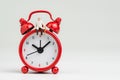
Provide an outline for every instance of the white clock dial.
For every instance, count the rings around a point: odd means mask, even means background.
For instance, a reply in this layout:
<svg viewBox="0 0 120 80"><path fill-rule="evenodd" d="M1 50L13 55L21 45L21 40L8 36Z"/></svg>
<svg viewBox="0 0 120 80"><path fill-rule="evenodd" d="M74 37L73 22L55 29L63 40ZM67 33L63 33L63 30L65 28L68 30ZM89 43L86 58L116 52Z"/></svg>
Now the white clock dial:
<svg viewBox="0 0 120 80"><path fill-rule="evenodd" d="M45 33L42 35L39 34L38 36L36 33L34 33L32 34L28 37L26 39L23 44L22 51L24 59L25 60L27 64L31 65L33 67L39 68L43 68L48 66L52 64L55 60L57 56L58 52L58 47L56 42L53 37L52 37L49 35Z"/></svg>

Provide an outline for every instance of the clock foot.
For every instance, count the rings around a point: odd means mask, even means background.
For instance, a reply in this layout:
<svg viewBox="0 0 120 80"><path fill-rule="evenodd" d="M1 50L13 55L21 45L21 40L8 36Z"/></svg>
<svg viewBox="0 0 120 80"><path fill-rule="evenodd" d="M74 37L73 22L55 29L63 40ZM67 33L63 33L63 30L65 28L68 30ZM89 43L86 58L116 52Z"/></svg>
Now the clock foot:
<svg viewBox="0 0 120 80"><path fill-rule="evenodd" d="M57 74L59 70L59 68L57 67L53 67L52 69L52 73L55 74Z"/></svg>
<svg viewBox="0 0 120 80"><path fill-rule="evenodd" d="M28 72L28 67L27 66L23 66L21 69L21 70L24 74Z"/></svg>

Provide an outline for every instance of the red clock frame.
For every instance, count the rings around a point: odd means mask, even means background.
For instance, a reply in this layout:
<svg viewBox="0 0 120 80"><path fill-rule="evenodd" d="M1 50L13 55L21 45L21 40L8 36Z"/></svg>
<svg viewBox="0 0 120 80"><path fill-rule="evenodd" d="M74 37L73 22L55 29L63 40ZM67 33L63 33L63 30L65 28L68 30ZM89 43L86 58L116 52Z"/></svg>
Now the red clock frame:
<svg viewBox="0 0 120 80"><path fill-rule="evenodd" d="M33 31L28 32L22 39L19 46L19 55L22 61L25 66L23 66L21 70L22 70L23 73L27 73L28 72L28 68L30 68L32 70L39 72L48 71L46 70L52 69L52 71L55 75L57 73L59 69L56 67L55 66L58 62L61 56L62 48L60 40L58 39L56 35L48 30L45 31L45 33L51 36L52 37L53 37L57 44L58 48L58 54L54 62L50 65L46 67L42 68L40 68L34 67L28 64L27 63L24 58L23 56L24 52L23 54L22 49L24 42L28 37L29 36L34 33L36 33L36 30L31 30Z"/></svg>

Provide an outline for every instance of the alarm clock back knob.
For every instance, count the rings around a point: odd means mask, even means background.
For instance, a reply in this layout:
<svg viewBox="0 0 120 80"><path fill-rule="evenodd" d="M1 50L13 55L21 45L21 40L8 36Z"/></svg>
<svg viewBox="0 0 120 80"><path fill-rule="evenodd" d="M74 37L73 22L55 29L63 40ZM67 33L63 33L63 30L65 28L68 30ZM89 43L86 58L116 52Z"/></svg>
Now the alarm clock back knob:
<svg viewBox="0 0 120 80"><path fill-rule="evenodd" d="M46 25L49 29L50 27L50 31L53 31L58 34L60 30L60 28L61 18L59 17L55 19L55 21L50 22Z"/></svg>
<svg viewBox="0 0 120 80"><path fill-rule="evenodd" d="M28 22L23 18L22 17L19 21L21 25L21 27L20 31L22 35L23 35L28 32L34 28L34 25L32 23Z"/></svg>

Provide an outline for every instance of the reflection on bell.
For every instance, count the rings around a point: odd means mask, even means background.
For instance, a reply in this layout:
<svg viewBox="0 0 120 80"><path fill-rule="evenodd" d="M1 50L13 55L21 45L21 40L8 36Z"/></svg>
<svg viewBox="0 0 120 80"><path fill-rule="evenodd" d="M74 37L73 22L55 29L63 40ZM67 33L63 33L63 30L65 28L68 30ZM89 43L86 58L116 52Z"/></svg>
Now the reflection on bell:
<svg viewBox="0 0 120 80"><path fill-rule="evenodd" d="M60 26L61 18L57 17L59 18L56 18L56 20L52 22L50 22L46 25L49 29L50 27L50 31L51 30L58 34L60 30Z"/></svg>
<svg viewBox="0 0 120 80"><path fill-rule="evenodd" d="M21 29L20 30L22 35L26 34L28 32L34 28L34 25L31 23L26 21L26 20L22 18L20 19Z"/></svg>

